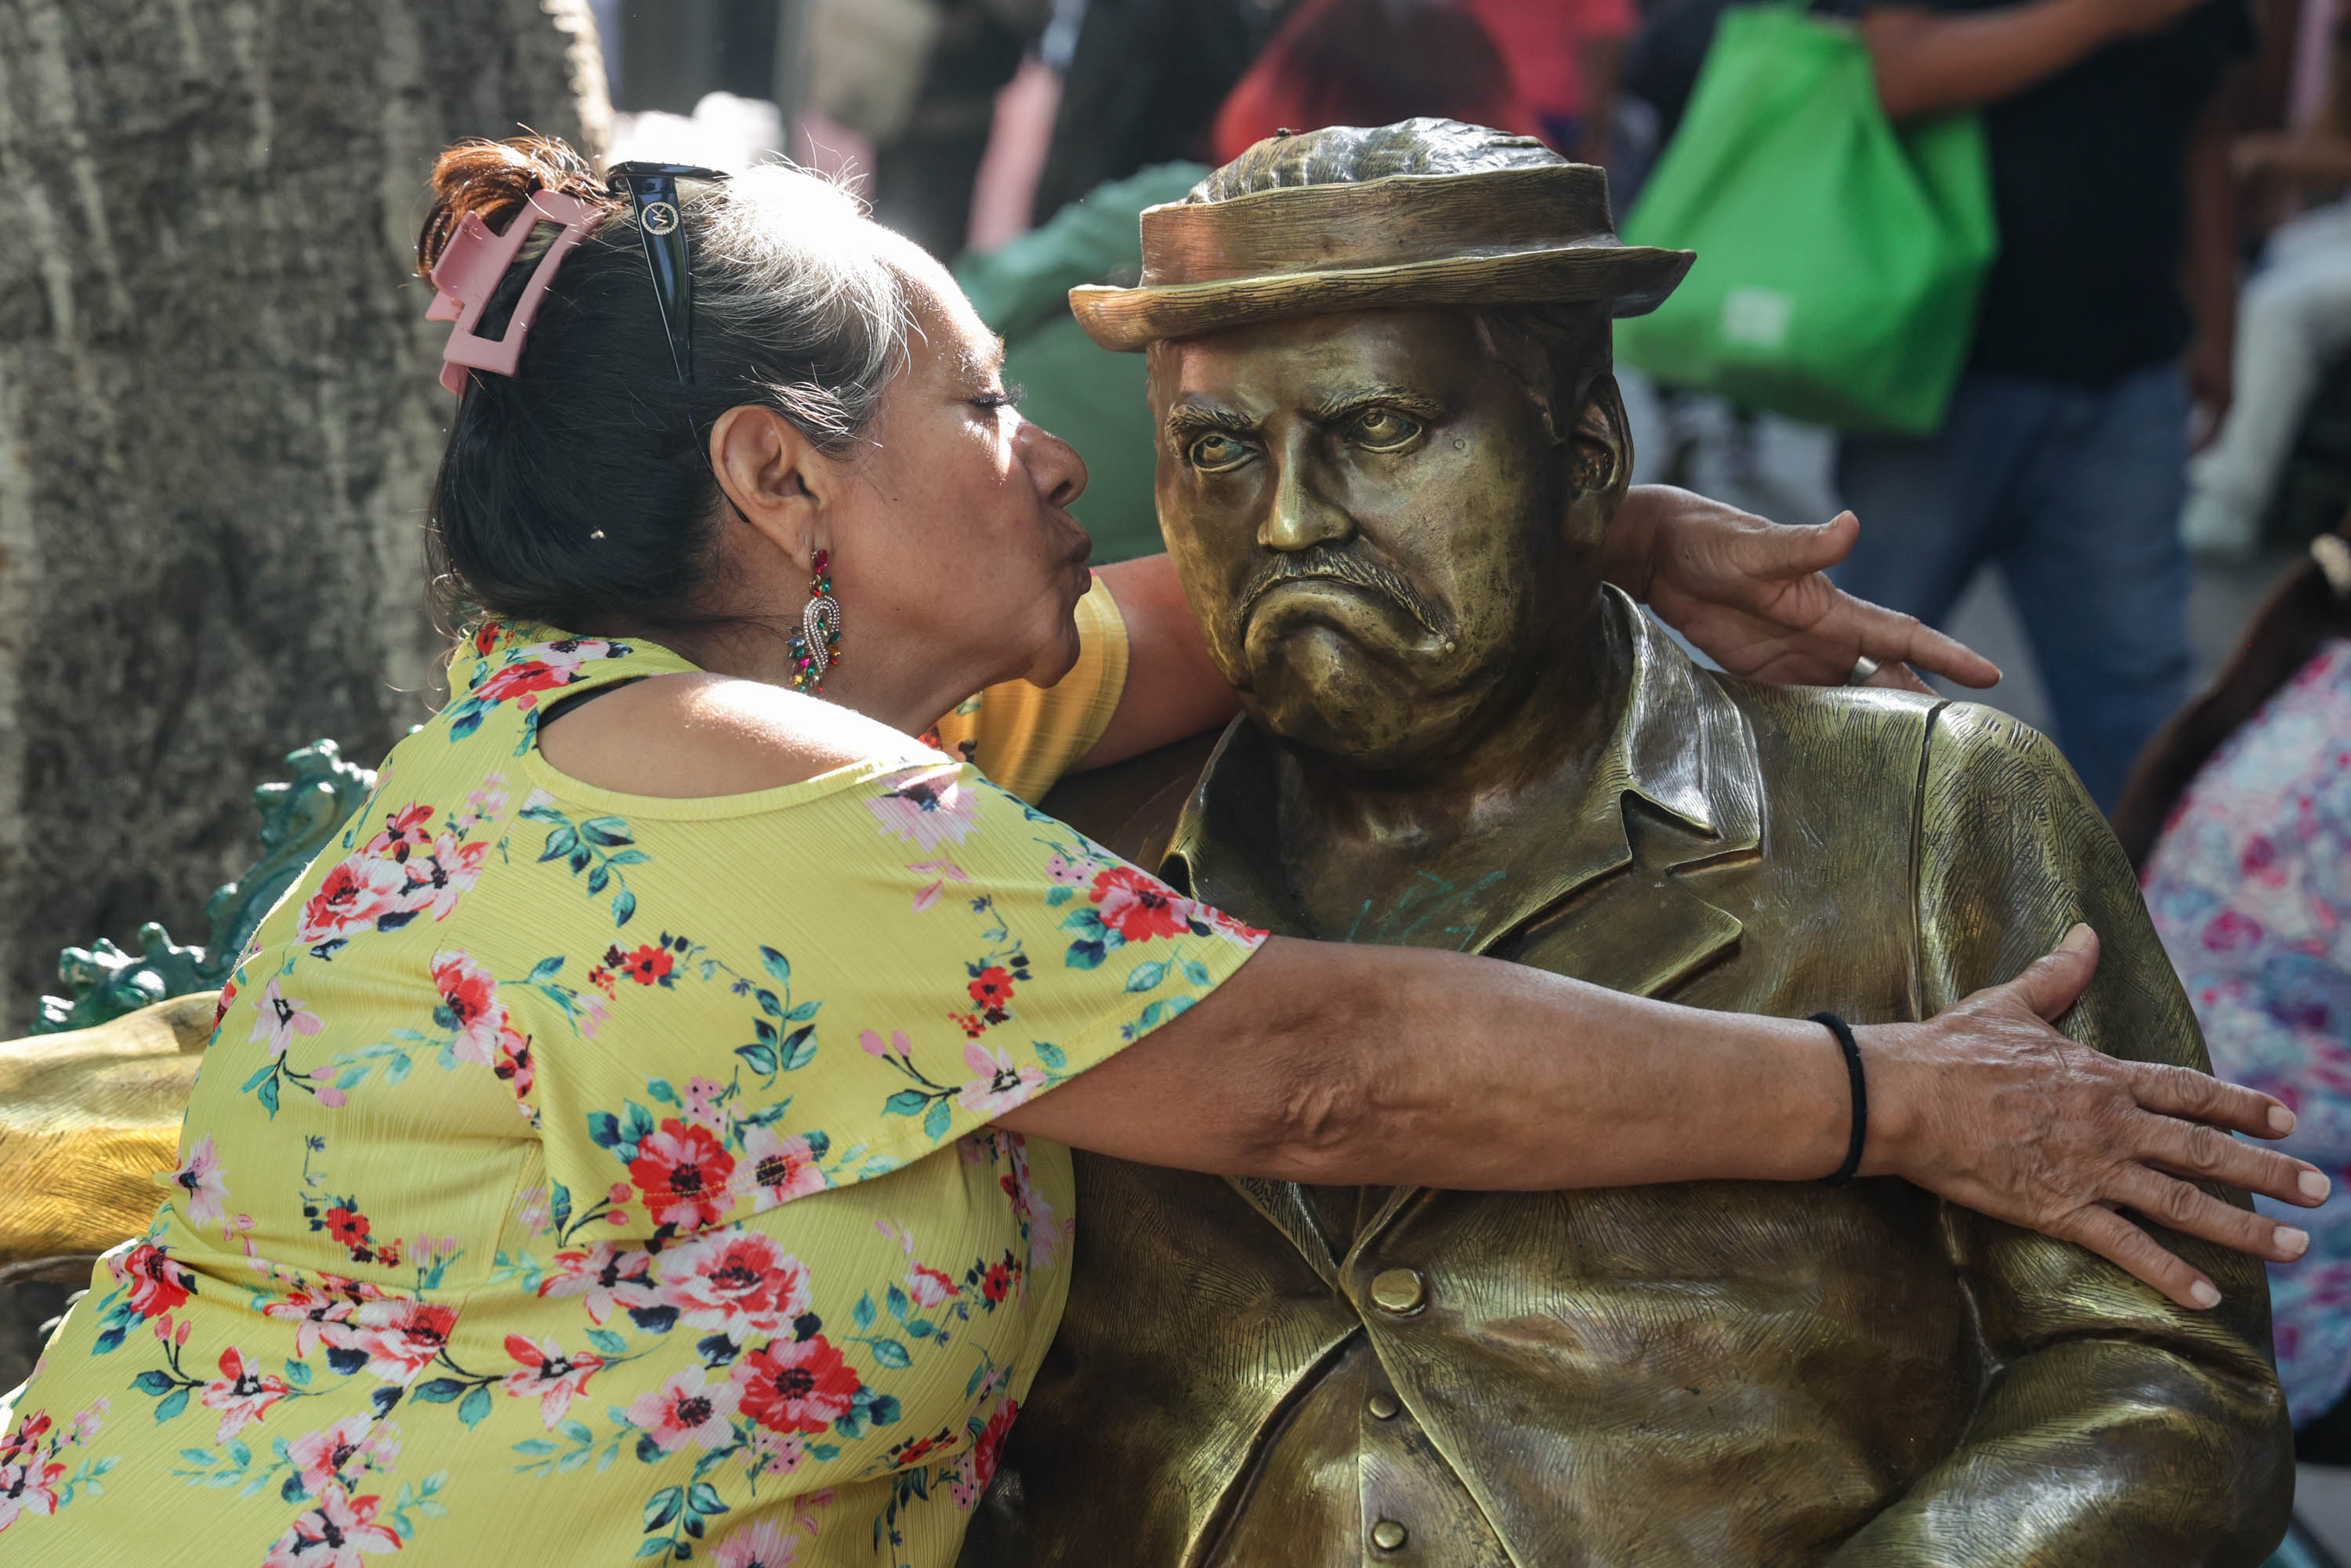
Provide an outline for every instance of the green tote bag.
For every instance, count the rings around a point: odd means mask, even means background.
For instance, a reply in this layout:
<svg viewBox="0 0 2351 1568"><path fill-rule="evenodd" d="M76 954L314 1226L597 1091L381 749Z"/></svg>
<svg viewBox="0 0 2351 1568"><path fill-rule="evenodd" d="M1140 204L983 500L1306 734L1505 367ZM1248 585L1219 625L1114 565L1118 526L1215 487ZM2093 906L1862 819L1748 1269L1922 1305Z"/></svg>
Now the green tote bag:
<svg viewBox="0 0 2351 1568"><path fill-rule="evenodd" d="M1722 15L1684 119L1622 227L1625 243L1694 250L1698 259L1681 287L1652 314L1616 324L1618 357L1667 383L1720 393L1738 402L1852 432L1930 434L1938 427L1969 348L1982 276L1998 246L1981 127L1973 114L1951 114L1894 128L1879 106L1867 49L1852 25L1809 16L1800 4L1736 5Z"/></svg>

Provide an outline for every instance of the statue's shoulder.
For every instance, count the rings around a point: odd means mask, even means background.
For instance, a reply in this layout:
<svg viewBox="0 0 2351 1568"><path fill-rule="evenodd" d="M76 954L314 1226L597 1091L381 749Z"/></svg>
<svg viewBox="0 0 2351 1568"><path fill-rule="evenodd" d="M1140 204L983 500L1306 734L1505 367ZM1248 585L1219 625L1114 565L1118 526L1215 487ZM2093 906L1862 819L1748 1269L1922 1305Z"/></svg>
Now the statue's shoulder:
<svg viewBox="0 0 2351 1568"><path fill-rule="evenodd" d="M1939 697L1874 687L1831 687L1771 684L1716 673L1708 676L1742 715L1755 741L1759 764L1768 778L1794 768L1836 774L1855 781L1878 776L1913 787L1941 712L1953 705Z"/></svg>

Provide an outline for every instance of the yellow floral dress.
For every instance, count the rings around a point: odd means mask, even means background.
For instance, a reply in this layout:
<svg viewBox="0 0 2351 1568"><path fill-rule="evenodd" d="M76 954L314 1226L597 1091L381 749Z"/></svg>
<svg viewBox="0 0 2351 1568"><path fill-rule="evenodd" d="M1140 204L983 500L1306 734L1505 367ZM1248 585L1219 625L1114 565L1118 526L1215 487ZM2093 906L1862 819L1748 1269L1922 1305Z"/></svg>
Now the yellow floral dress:
<svg viewBox="0 0 2351 1568"><path fill-rule="evenodd" d="M580 1567L695 1560L727 1567L949 1563L1064 1303L1073 1197L1067 1150L989 1129L992 1118L1113 1054L1222 982L1263 938L1102 852L961 762L925 746L756 794L675 800L610 793L552 771L533 745L543 705L604 684L693 667L662 647L489 624L452 662L452 703L391 753L371 800L262 925L230 988L149 1234L108 1254L12 1406L0 1444L0 1563L238 1568L351 1568L403 1548L413 1562ZM942 727L1001 776L1036 792L1098 737L1123 677L1123 630L1099 588L1084 606L1087 659L1052 695L1000 690Z"/></svg>

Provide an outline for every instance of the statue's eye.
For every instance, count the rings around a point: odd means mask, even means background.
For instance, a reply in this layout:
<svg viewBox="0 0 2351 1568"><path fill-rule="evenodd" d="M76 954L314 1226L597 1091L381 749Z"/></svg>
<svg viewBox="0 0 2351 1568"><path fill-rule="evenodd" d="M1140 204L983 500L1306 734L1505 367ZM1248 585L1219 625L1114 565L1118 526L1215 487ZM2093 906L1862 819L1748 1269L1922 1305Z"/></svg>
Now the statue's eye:
<svg viewBox="0 0 2351 1568"><path fill-rule="evenodd" d="M1421 435L1424 428L1419 422L1391 408L1374 407L1357 414L1346 427L1347 439L1357 446L1374 452L1395 452L1407 446Z"/></svg>
<svg viewBox="0 0 2351 1568"><path fill-rule="evenodd" d="M1187 459L1196 469L1206 472L1221 472L1238 466L1249 457L1250 450L1247 444L1231 435L1211 432L1194 440L1186 450Z"/></svg>

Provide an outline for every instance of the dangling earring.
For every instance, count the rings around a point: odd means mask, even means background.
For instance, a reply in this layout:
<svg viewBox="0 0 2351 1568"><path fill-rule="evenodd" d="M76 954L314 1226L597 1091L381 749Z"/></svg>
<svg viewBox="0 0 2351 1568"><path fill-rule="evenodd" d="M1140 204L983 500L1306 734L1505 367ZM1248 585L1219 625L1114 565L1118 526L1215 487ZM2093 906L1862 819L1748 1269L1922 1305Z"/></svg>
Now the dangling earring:
<svg viewBox="0 0 2351 1568"><path fill-rule="evenodd" d="M820 549L814 553L809 600L803 610L800 631L789 639L794 665L791 682L795 690L811 694L820 692L822 680L831 668L840 663L841 605L833 596L829 571L829 551Z"/></svg>

